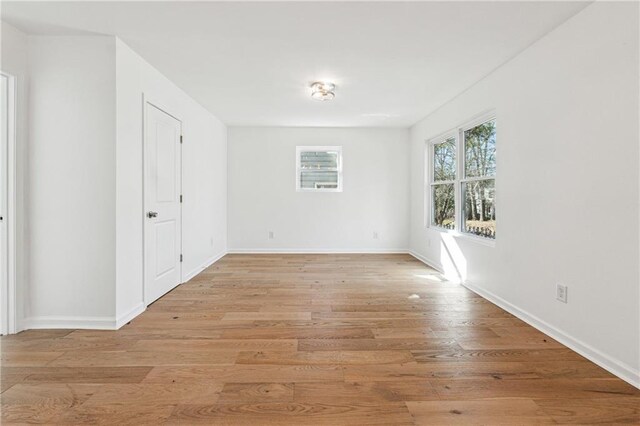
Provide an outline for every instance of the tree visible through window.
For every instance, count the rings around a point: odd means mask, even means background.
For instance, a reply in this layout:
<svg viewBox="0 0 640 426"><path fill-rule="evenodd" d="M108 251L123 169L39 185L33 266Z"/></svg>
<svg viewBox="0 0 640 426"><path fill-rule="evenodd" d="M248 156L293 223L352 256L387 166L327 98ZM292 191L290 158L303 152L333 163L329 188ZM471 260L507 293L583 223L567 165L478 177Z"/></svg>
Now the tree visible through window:
<svg viewBox="0 0 640 426"><path fill-rule="evenodd" d="M464 165L465 175L462 181L463 206L462 218L463 222L462 227L463 232L469 233L488 238L495 238L496 231L495 192L496 148L496 127L495 120L491 120L464 131L463 136L464 140L465 158Z"/></svg>
<svg viewBox="0 0 640 426"><path fill-rule="evenodd" d="M455 138L451 137L440 143L433 145L433 171L432 196L433 201L432 216L432 224L446 229L454 229L455 225L455 185L456 173Z"/></svg>
<svg viewBox="0 0 640 426"><path fill-rule="evenodd" d="M496 122L494 118L469 127L463 128L458 132L435 140L430 143L431 175L429 193L431 217L430 222L432 226L451 230L455 229L482 237L494 239L496 234L495 178L496 170ZM462 155L456 155L459 150Z"/></svg>

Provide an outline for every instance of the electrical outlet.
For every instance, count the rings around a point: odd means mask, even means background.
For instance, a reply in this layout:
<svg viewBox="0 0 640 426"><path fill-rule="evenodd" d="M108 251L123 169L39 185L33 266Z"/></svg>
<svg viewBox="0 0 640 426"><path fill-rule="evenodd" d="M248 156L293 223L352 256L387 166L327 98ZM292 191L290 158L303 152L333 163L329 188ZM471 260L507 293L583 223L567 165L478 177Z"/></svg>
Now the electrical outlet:
<svg viewBox="0 0 640 426"><path fill-rule="evenodd" d="M378 237L378 233L379 232L375 231L373 233L373 239L376 239L377 241Z"/></svg>
<svg viewBox="0 0 640 426"><path fill-rule="evenodd" d="M567 286L557 283L556 286L556 299L561 302L566 303L567 303L567 296L568 290Z"/></svg>
<svg viewBox="0 0 640 426"><path fill-rule="evenodd" d="M269 231L268 236L269 239L274 239L274 233L273 231Z"/></svg>
<svg viewBox="0 0 640 426"><path fill-rule="evenodd" d="M210 239L210 245L213 246L214 244L214 240L212 236Z"/></svg>

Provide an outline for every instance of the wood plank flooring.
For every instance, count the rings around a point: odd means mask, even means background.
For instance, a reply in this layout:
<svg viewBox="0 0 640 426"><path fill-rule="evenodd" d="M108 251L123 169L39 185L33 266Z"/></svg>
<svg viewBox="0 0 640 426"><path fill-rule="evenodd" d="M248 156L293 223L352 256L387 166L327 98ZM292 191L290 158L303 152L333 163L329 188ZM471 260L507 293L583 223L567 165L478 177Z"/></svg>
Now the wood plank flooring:
<svg viewBox="0 0 640 426"><path fill-rule="evenodd" d="M408 255L228 255L190 281L158 300L144 313L119 331L57 330L34 330L2 338L1 424L37 423L58 424L287 424L331 425L368 424L402 425L407 424L539 424L640 423L640 391L459 285L453 284Z"/></svg>

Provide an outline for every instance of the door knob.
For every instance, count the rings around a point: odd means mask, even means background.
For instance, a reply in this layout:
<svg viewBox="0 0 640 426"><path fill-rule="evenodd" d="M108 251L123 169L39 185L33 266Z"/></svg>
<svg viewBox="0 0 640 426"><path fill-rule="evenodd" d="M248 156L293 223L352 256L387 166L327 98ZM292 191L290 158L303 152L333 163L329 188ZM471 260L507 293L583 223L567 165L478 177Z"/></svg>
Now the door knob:
<svg viewBox="0 0 640 426"><path fill-rule="evenodd" d="M149 211L147 214L148 218L153 218L158 216L158 213L157 212Z"/></svg>

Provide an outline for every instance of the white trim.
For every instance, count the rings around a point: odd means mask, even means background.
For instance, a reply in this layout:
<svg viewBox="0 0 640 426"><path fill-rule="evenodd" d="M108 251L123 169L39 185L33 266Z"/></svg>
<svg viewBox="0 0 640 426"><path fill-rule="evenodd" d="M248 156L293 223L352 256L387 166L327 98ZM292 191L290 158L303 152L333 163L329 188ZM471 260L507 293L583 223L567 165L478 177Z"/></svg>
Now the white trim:
<svg viewBox="0 0 640 426"><path fill-rule="evenodd" d="M218 254L210 258L206 261L199 267L185 276L182 284L183 284L189 281L200 273L207 268L219 260L227 254L227 251L223 251Z"/></svg>
<svg viewBox="0 0 640 426"><path fill-rule="evenodd" d="M567 334L532 314L519 308L491 292L473 284L466 280L462 285L487 300L508 312L535 328L542 332L618 377L636 387L640 389L640 371L635 370L630 366L615 359L603 353L597 349Z"/></svg>
<svg viewBox="0 0 640 426"><path fill-rule="evenodd" d="M581 341L571 336L533 315L519 308L498 296L465 280L461 285L515 316L540 331L625 381L640 389L640 372ZM106 317L37 317L25 319L21 325L21 329L98 329L111 330L118 329L146 310L142 303L118 319ZM231 249L216 256L205 263L200 271L195 272L193 276L228 254L332 254L381 254L388 253L409 254L426 265L442 273L443 269L441 264L412 250L400 249L361 250L311 249Z"/></svg>
<svg viewBox="0 0 640 426"><path fill-rule="evenodd" d="M228 254L408 254L408 249L387 249L383 248L379 249L340 249L290 248L248 248L244 249L229 249Z"/></svg>
<svg viewBox="0 0 640 426"><path fill-rule="evenodd" d="M146 310L144 303L141 303L131 310L118 318L112 317L80 317L50 316L32 317L24 319L21 325L23 329L79 329L102 330L116 330L120 328L142 313Z"/></svg>
<svg viewBox="0 0 640 426"><path fill-rule="evenodd" d="M296 146L296 171L295 186L297 192L343 192L343 157L342 146ZM338 152L337 167L336 169L326 169L326 171L336 171L338 175L337 180L337 188L302 188L300 178L302 170L301 168L300 161L301 153L306 152L330 152L332 151Z"/></svg>
<svg viewBox="0 0 640 426"><path fill-rule="evenodd" d="M146 306L143 301L128 312L117 318L113 317L77 317L47 316L26 318L20 325L22 330L33 329L80 329L103 330L117 330L128 323L146 310ZM226 251L223 252L213 257L206 262L201 269L194 271L193 276L197 275L204 269L217 261L225 255Z"/></svg>
<svg viewBox="0 0 640 426"><path fill-rule="evenodd" d="M460 232L456 232L452 235L457 238L468 241L489 247L496 247L496 239L487 238L479 236L469 233Z"/></svg>
<svg viewBox="0 0 640 426"><path fill-rule="evenodd" d="M427 266L443 274L444 274L444 269L440 263L427 258L427 257L423 256L412 250L411 250L407 252L407 253L423 263Z"/></svg>
<svg viewBox="0 0 640 426"><path fill-rule="evenodd" d="M126 324L145 311L147 309L143 301L141 303L128 312L121 316L115 320L115 325L114 329L119 329Z"/></svg>
<svg viewBox="0 0 640 426"><path fill-rule="evenodd" d="M458 142L459 134L454 128L437 136L427 140L425 144L425 165L424 172L425 188L424 224L425 228L433 228L441 230L447 230L434 224L433 225L432 220L434 216L434 206L432 202L433 196L433 189L435 185L454 184L454 227L457 227L458 220L456 216L457 212L455 208L458 204L456 188L458 173L458 164L459 146ZM443 144L452 139L454 142L456 170L456 175L454 180L442 181L435 181L433 164L435 159L434 152L435 146Z"/></svg>
<svg viewBox="0 0 640 426"><path fill-rule="evenodd" d="M545 334L608 371L618 377L634 386L640 389L640 371L636 371L632 367L614 359L589 345L571 336L551 325L539 318L517 307L498 296L471 283L468 280L460 283L466 288L513 315ZM432 268L437 270L442 273L443 269L439 263L425 257L414 251L409 251L409 254Z"/></svg>
<svg viewBox="0 0 640 426"><path fill-rule="evenodd" d="M493 176L488 176L470 177L462 179L461 178L461 183L470 182L474 182L486 180L495 180L495 175Z"/></svg>
<svg viewBox="0 0 640 426"><path fill-rule="evenodd" d="M7 147L2 147L3 153L2 159L6 175L6 193L4 193L3 208L7 210L2 212L5 237L5 246L2 250L6 257L2 261L3 267L6 267L6 273L1 279L2 305L1 309L3 317L0 321L0 334L15 334L18 330L17 309L16 260L17 251L16 226L17 213L16 208L16 159L17 137L17 81L16 76L3 72L1 73L7 80Z"/></svg>
<svg viewBox="0 0 640 426"><path fill-rule="evenodd" d="M82 329L105 330L115 330L115 317L74 317L52 316L43 316L41 317L35 317L25 318L23 321L23 329Z"/></svg>
<svg viewBox="0 0 640 426"><path fill-rule="evenodd" d="M460 131L463 132L471 129L477 126L485 123L492 120L496 119L496 108L490 108L480 113L475 115L466 121L460 126L458 126Z"/></svg>
<svg viewBox="0 0 640 426"><path fill-rule="evenodd" d="M453 237L490 247L496 247L496 239L486 238L469 233L465 233L455 230L451 230L434 226L430 226L429 230L453 236Z"/></svg>
<svg viewBox="0 0 640 426"><path fill-rule="evenodd" d="M147 258L149 254L146 246L147 226L146 214L147 210L146 193L147 179L145 175L147 170L147 153L146 142L147 132L146 128L147 124L147 96L143 91L142 96L142 131L141 135L142 151L142 211L140 212L140 216L142 223L142 253L143 257L142 268L142 286L143 304L147 307L149 297L147 287L147 274L146 270L147 266Z"/></svg>

